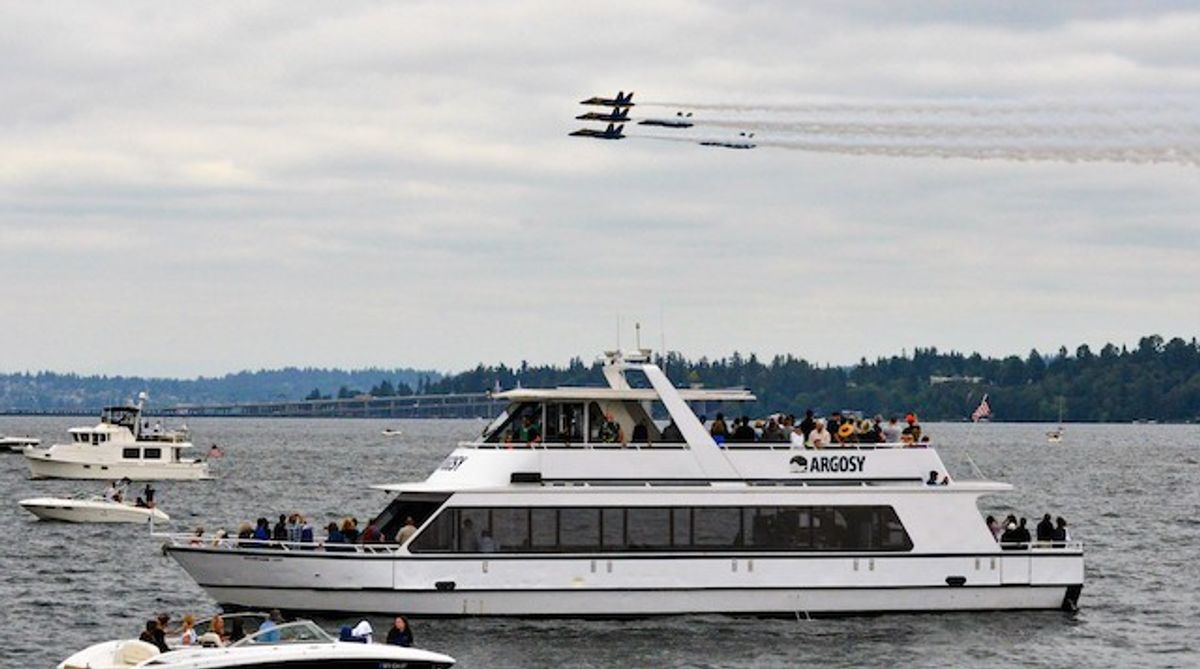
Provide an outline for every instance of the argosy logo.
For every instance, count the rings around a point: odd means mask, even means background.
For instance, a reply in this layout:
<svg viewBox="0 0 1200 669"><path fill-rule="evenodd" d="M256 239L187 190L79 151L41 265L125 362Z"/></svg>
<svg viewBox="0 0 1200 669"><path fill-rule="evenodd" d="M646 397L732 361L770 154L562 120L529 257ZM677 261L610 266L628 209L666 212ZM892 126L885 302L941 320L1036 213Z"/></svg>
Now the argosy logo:
<svg viewBox="0 0 1200 669"><path fill-rule="evenodd" d="M865 469L865 455L813 455L809 456L795 455L790 460L791 472L796 473L862 473Z"/></svg>

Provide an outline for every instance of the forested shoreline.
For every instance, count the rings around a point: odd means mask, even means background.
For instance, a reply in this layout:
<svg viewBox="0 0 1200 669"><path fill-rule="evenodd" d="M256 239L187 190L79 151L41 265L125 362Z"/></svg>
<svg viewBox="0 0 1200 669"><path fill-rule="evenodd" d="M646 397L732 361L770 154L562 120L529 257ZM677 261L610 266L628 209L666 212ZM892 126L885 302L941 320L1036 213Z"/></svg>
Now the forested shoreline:
<svg viewBox="0 0 1200 669"><path fill-rule="evenodd" d="M1087 345L999 358L925 348L846 366L816 365L794 355L778 355L768 359L736 353L726 357L690 359L673 352L656 359L677 386L749 387L759 399L744 411L754 413L850 410L886 415L917 412L923 420L964 420L987 394L996 421L1055 421L1061 408L1071 422L1200 421L1200 347L1195 340L1147 335L1133 348L1108 344L1095 352ZM194 403L246 402L448 393L477 393L500 388L603 384L599 363L576 358L563 365L483 365L452 375L406 368L347 370L307 368L249 371L217 377L184 379L73 375L48 372L0 374L0 409L8 411L52 411L91 410L105 404L124 402L146 389L154 406Z"/></svg>

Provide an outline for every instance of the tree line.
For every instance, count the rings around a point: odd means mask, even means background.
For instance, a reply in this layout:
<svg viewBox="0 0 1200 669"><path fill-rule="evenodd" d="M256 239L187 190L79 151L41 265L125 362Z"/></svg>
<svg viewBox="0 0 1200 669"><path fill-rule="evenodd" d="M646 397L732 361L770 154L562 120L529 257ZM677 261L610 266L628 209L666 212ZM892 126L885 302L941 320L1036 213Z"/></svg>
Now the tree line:
<svg viewBox="0 0 1200 669"><path fill-rule="evenodd" d="M1196 341L1150 335L1140 339L1135 349L1108 344L1095 353L1087 344L1046 354L1033 349L1025 356L992 357L926 348L845 367L816 365L792 355L777 355L766 361L753 354L691 360L673 352L655 359L677 386L699 385L710 388L747 387L758 397L754 405L729 410L756 415L777 412L801 414L810 408L820 413L842 410L860 411L867 415L901 415L914 410L924 420L965 420L987 394L995 419L1009 421L1057 421L1061 407L1067 421L1126 422L1135 420L1186 421L1200 420L1200 348ZM515 367L482 365L429 384L428 392L477 392L499 388L603 384L600 365L573 358L566 366L521 364Z"/></svg>

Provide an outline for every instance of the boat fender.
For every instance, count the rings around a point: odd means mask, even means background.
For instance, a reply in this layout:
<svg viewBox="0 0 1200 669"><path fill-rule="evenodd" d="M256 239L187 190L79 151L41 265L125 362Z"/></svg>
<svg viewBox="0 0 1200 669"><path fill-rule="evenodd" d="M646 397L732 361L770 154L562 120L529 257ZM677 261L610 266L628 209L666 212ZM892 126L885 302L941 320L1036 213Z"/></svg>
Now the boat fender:
<svg viewBox="0 0 1200 669"><path fill-rule="evenodd" d="M435 583L435 588L439 591L451 591L455 590L456 586L456 582L452 581L439 581Z"/></svg>
<svg viewBox="0 0 1200 669"><path fill-rule="evenodd" d="M945 580L947 584L952 587L961 587L965 585L967 579L962 576L948 576Z"/></svg>

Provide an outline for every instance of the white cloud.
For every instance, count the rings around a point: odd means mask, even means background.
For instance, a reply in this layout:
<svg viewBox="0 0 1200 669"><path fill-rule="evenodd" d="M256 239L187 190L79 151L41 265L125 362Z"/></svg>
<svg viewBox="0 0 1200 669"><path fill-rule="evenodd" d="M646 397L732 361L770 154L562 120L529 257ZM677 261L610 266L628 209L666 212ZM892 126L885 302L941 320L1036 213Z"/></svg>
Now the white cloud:
<svg viewBox="0 0 1200 669"><path fill-rule="evenodd" d="M669 346L694 354L792 352L821 361L844 362L925 344L1002 353L1151 333L1190 335L1200 328L1196 168L1178 165L1082 164L831 155L786 150L718 151L670 141L587 142L568 137L580 97L634 87L640 100L758 103L844 103L858 111L826 106L820 120L906 123L935 117L895 110L955 105L971 114L1029 104L1034 121L1077 122L1039 107L1065 104L1084 120L1159 144L1194 136L1200 14L1179 6L1139 13L1119 3L1078 3L1026 9L946 8L945 3L848 3L818 10L791 3L615 3L579 9L541 3L259 4L252 6L12 5L0 30L0 56L7 65L0 104L0 303L21 328L0 328L5 367L186 374L285 364L409 364L458 369L478 361L559 360L612 346L616 320L643 321L652 340L662 308ZM1166 129L1153 136L1142 125L1151 114ZM146 310L162 317L147 337ZM129 363L130 340L145 356Z"/></svg>

